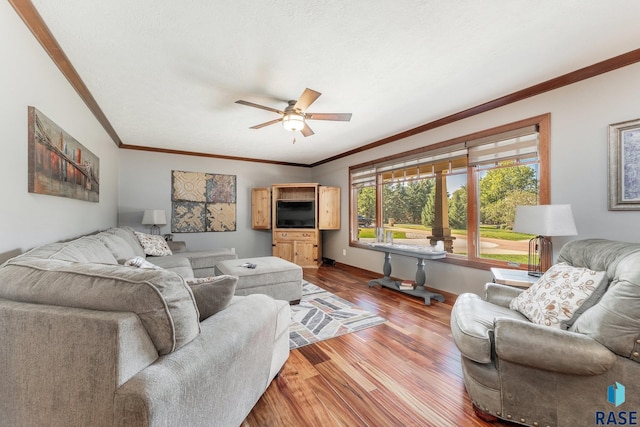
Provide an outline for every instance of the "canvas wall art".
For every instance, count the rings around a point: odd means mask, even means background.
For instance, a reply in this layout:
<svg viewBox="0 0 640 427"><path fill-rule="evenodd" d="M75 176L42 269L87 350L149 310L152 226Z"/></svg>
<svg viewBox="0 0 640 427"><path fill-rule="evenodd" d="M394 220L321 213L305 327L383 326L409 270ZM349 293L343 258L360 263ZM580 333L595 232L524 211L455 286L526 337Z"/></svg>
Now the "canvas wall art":
<svg viewBox="0 0 640 427"><path fill-rule="evenodd" d="M640 119L613 124L609 126L609 210L640 210Z"/></svg>
<svg viewBox="0 0 640 427"><path fill-rule="evenodd" d="M65 197L94 202L99 202L99 158L53 122L35 107L28 106L28 191L34 193Z"/></svg>
<svg viewBox="0 0 640 427"><path fill-rule="evenodd" d="M196 172L174 171L172 173L172 232L177 233L236 231L236 175L228 175Z"/></svg>

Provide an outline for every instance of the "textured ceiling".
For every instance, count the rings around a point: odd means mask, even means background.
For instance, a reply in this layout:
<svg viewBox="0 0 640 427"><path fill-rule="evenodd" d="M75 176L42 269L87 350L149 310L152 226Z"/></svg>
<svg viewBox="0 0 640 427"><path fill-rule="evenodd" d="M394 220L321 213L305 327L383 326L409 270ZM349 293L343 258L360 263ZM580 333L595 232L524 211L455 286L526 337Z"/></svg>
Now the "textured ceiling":
<svg viewBox="0 0 640 427"><path fill-rule="evenodd" d="M335 0L206 1L130 0L31 0L124 144L294 163L311 164L593 64L640 47L640 3L636 0L530 0L397 0L393 1ZM314 112L354 113L351 122L308 121L315 134L307 138L287 131L278 123L255 131L248 127L277 118L277 114L233 103L239 98L283 110L288 99L296 99L307 86L323 94L308 110Z"/></svg>

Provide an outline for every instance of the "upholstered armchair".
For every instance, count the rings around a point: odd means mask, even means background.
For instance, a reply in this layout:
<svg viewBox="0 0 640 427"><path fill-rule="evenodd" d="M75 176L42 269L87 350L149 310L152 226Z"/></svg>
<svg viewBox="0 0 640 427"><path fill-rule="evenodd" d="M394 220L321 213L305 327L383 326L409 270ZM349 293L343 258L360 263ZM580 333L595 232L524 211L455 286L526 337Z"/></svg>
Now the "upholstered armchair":
<svg viewBox="0 0 640 427"><path fill-rule="evenodd" d="M478 415L485 419L498 418L530 426L576 426L605 425L607 421L634 418L640 422L637 412L640 407L640 251L640 245L599 239L571 241L561 249L555 270L527 290L491 283L486 284L484 298L468 293L459 296L452 310L451 327L453 338L460 352L465 385Z"/></svg>

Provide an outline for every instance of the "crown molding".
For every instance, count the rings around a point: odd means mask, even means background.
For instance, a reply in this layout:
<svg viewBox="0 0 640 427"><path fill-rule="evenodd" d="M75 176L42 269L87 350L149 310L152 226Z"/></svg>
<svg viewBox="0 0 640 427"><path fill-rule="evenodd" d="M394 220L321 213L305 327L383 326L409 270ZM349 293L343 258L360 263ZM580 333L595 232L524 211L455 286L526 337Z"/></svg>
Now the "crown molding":
<svg viewBox="0 0 640 427"><path fill-rule="evenodd" d="M634 50L529 87L422 125L384 138L311 164L303 164L239 157L130 145L124 144L111 124L46 25L30 0L9 0L9 2L85 103L111 138L119 148L137 150L205 157L303 167L314 167L387 144L405 138L443 126L556 89L612 71L635 63L640 62L640 49Z"/></svg>

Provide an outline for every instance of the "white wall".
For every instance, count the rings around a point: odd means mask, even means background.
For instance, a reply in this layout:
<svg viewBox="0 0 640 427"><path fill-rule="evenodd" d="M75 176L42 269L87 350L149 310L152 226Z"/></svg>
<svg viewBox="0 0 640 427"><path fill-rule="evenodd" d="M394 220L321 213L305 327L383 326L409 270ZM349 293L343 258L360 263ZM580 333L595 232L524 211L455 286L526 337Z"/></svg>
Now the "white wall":
<svg viewBox="0 0 640 427"><path fill-rule="evenodd" d="M0 205L0 260L13 253L23 251L39 244L74 237L78 235L115 225L117 217L117 148L77 94L15 12L8 2L0 2L0 98L0 118L2 161L0 172L0 191L2 198ZM100 203L94 203L66 198L28 193L27 154L27 106L34 106L100 158Z"/></svg>
<svg viewBox="0 0 640 427"><path fill-rule="evenodd" d="M118 150L105 132L8 3L0 2L0 123L3 166L0 170L0 184L3 200L0 204L0 261L8 252L21 251L39 244L72 237L121 223L145 229L139 224L144 208L160 208L170 212L170 170L183 170L237 175L238 215L236 232L182 234L175 237L186 241L193 250L214 247L235 247L240 256L254 256L271 254L270 232L250 230L250 188L286 182L316 182L342 187L342 230L324 232L324 255L337 261L374 271L382 270L382 253L348 247L348 166L541 114L551 112L551 202L572 204L579 235L575 238L600 237L640 242L640 212L611 212L607 210L607 125L640 117L640 63L399 141L311 169L167 154ZM36 107L100 158L100 203L27 193L27 108L30 104ZM428 285L455 293L470 291L480 293L484 282L491 279L489 272L437 262L427 262ZM393 260L393 276L413 278L416 260L396 256ZM568 238L557 239L553 240L557 251Z"/></svg>
<svg viewBox="0 0 640 427"><path fill-rule="evenodd" d="M317 167L312 170L312 180L325 184L340 186L343 190L341 219L343 226L339 232L324 232L324 255L340 262L377 272L382 272L383 253L348 247L348 166L443 141L525 118L551 112L551 203L571 203L579 235L570 239L595 237L640 242L640 212L608 211L607 180L607 141L609 124L640 118L640 63L621 69L442 127ZM489 272L432 261L427 263L427 282L430 286L455 293L468 291L481 293L484 282L492 280ZM415 276L415 259L398 256L392 259L392 276L409 279ZM554 238L554 252L557 257L558 249L571 238ZM348 255L341 255L344 248Z"/></svg>
<svg viewBox="0 0 640 427"><path fill-rule="evenodd" d="M127 150L120 150L120 179L119 224L131 226L142 231L148 231L147 226L140 225L144 209L165 209L168 224L160 229L163 234L170 233L171 199L171 170L236 175L237 206L236 231L232 232L174 233L174 240L185 241L189 249L198 250L223 247L236 249L236 253L241 257L266 256L271 254L271 231L251 230L251 187L267 187L277 183L310 182L311 168L282 166L263 163L236 161L202 157Z"/></svg>

